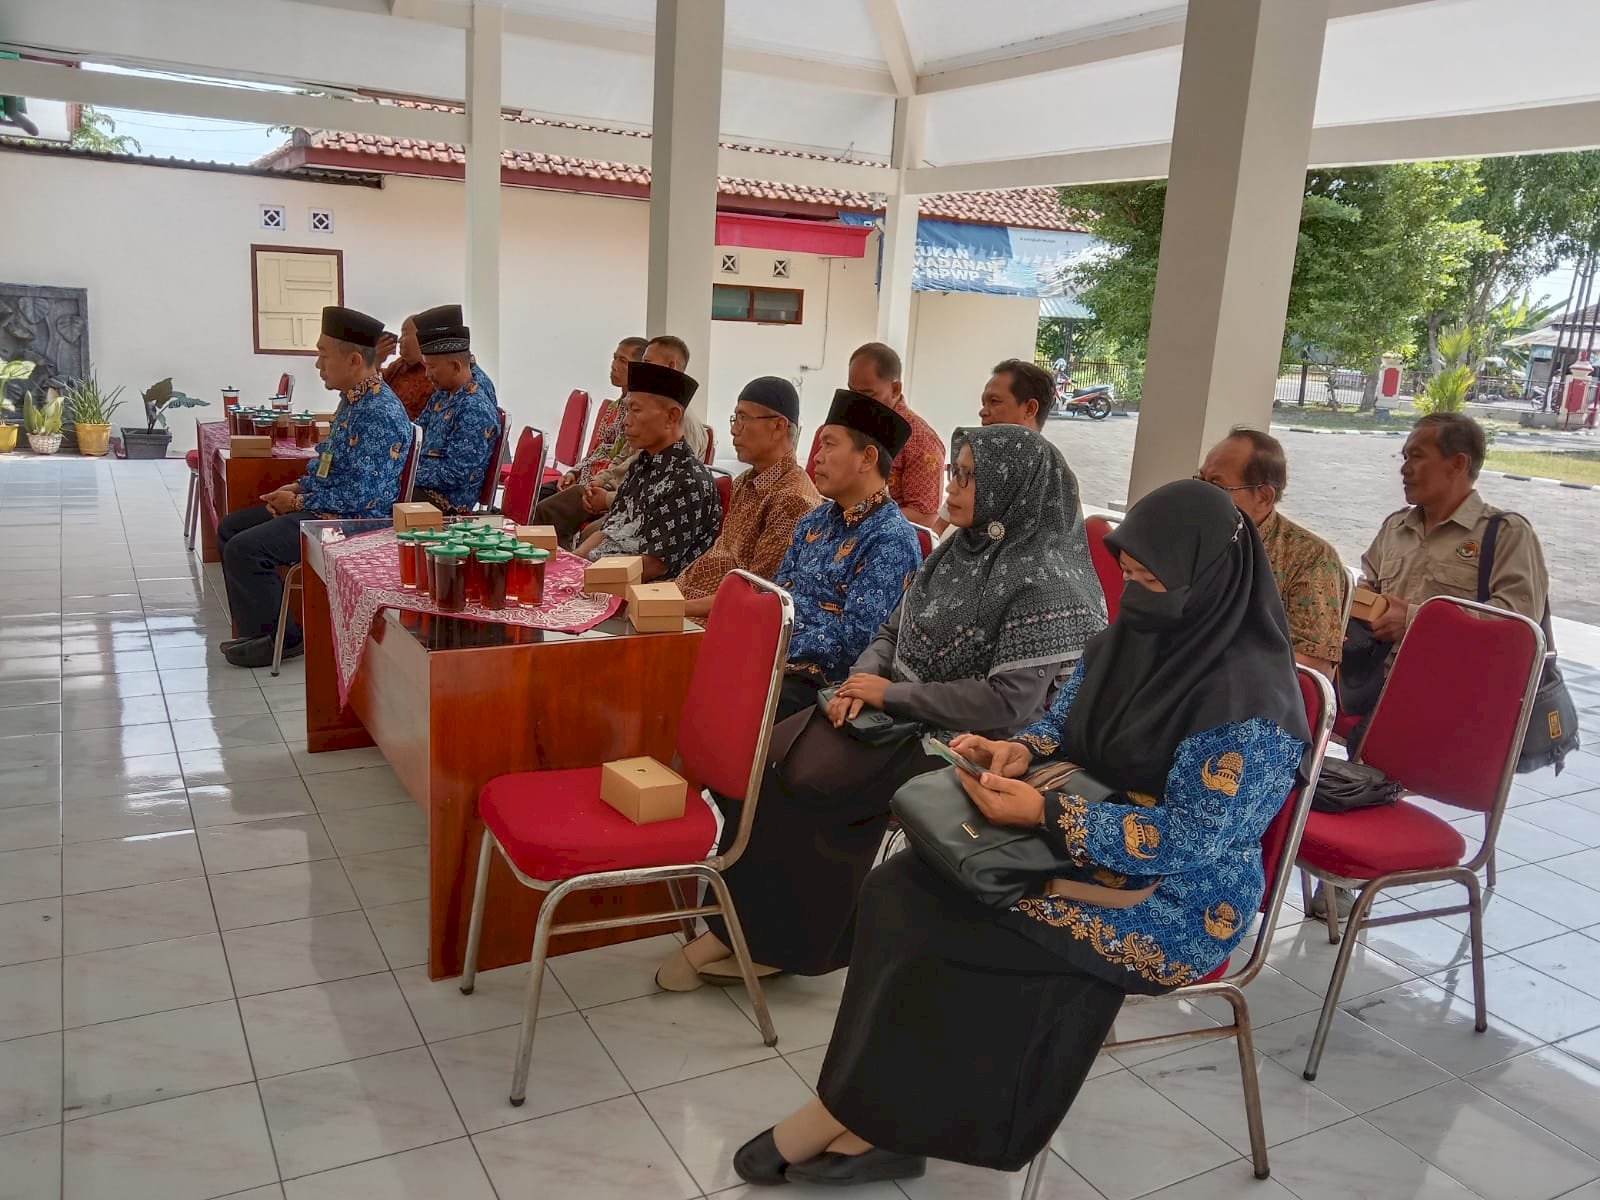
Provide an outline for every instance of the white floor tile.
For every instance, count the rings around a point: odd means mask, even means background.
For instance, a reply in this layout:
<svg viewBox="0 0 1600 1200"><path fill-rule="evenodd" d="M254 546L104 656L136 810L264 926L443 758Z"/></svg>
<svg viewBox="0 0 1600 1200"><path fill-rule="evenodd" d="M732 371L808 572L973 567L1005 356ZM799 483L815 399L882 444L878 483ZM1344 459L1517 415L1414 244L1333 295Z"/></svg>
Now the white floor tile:
<svg viewBox="0 0 1600 1200"><path fill-rule="evenodd" d="M55 1124L0 1137L0 1200L53 1200L61 1195L61 1125Z"/></svg>
<svg viewBox="0 0 1600 1200"><path fill-rule="evenodd" d="M1473 1189L1488 1200L1549 1200L1600 1177L1599 1162L1464 1082L1456 1080L1371 1113L1368 1119L1391 1137L1459 1180L1471 1180Z"/></svg>
<svg viewBox="0 0 1600 1200"><path fill-rule="evenodd" d="M209 934L67 957L62 964L65 1027L70 1028L228 999L233 993L219 935Z"/></svg>
<svg viewBox="0 0 1600 1200"><path fill-rule="evenodd" d="M519 964L478 972L471 996L459 992L460 978L429 980L426 967L420 966L395 971L395 976L426 1040L433 1042L521 1023L525 1010L529 973L528 965ZM557 980L547 974L541 987L539 1015L542 1019L573 1011L574 1006Z"/></svg>
<svg viewBox="0 0 1600 1200"><path fill-rule="evenodd" d="M1563 1053L1559 1048L1546 1047L1471 1074L1467 1082L1593 1157L1600 1157L1600 1110L1593 1101L1600 1092L1600 1071Z"/></svg>
<svg viewBox="0 0 1600 1200"><path fill-rule="evenodd" d="M1477 1200L1475 1193L1363 1120L1352 1120L1273 1148L1271 1157L1272 1177L1301 1200L1350 1200L1351 1196L1368 1200ZM1252 1184L1246 1171L1239 1195L1248 1195Z"/></svg>
<svg viewBox="0 0 1600 1200"><path fill-rule="evenodd" d="M427 963L429 959L429 904L425 899L364 909L390 967L398 972L403 968Z"/></svg>
<svg viewBox="0 0 1600 1200"><path fill-rule="evenodd" d="M421 1045L422 1039L404 999L391 974L382 973L243 998L239 1004L257 1076L265 1078Z"/></svg>
<svg viewBox="0 0 1600 1200"><path fill-rule="evenodd" d="M61 1035L57 1032L0 1042L0 1135L58 1123L62 1117Z"/></svg>
<svg viewBox="0 0 1600 1200"><path fill-rule="evenodd" d="M59 956L62 952L61 910L63 901L57 897L0 904L0 966Z"/></svg>
<svg viewBox="0 0 1600 1200"><path fill-rule="evenodd" d="M283 1179L287 1179L460 1137L465 1132L427 1050L418 1047L261 1081L259 1087Z"/></svg>
<svg viewBox="0 0 1600 1200"><path fill-rule="evenodd" d="M224 1001L69 1030L65 1035L65 1117L72 1119L252 1081L252 1068L235 1003Z"/></svg>
<svg viewBox="0 0 1600 1200"><path fill-rule="evenodd" d="M23 1037L58 1030L62 1027L62 961L57 958L0 967L0 1040Z"/></svg>
<svg viewBox="0 0 1600 1200"><path fill-rule="evenodd" d="M198 829L202 856L209 874L242 871L334 857L334 851L317 816L306 815L205 826Z"/></svg>
<svg viewBox="0 0 1600 1200"><path fill-rule="evenodd" d="M69 896L63 900L63 949L69 955L216 932L217 926L210 893L204 878L189 878Z"/></svg>
<svg viewBox="0 0 1600 1200"><path fill-rule="evenodd" d="M1341 1011L1335 1015L1315 1082L1317 1088L1354 1112L1364 1112L1449 1080L1449 1073L1378 1032L1372 1027ZM1319 1015L1308 1014L1254 1031L1256 1048L1296 1075L1303 1071Z"/></svg>
<svg viewBox="0 0 1600 1200"><path fill-rule="evenodd" d="M196 836L192 829L160 833L142 834L127 838L73 843L65 847L62 858L64 893L68 895L127 887L204 875L204 871Z"/></svg>
<svg viewBox="0 0 1600 1200"><path fill-rule="evenodd" d="M362 913L348 912L227 931L222 934L237 995L247 996L388 970L386 963Z"/></svg>
<svg viewBox="0 0 1600 1200"><path fill-rule="evenodd" d="M0 852L0 903L6 903L59 896L61 892L61 852L59 847L43 847Z"/></svg>
<svg viewBox="0 0 1600 1200"><path fill-rule="evenodd" d="M511 1106L509 1096L520 1027L508 1027L430 1044L433 1057L469 1132L476 1133L629 1094L629 1086L578 1013L571 1013L538 1021L524 1105Z"/></svg>
<svg viewBox="0 0 1600 1200"><path fill-rule="evenodd" d="M307 777L306 784L318 809L324 813L410 802L410 797L392 769L385 764Z"/></svg>
<svg viewBox="0 0 1600 1200"><path fill-rule="evenodd" d="M549 968L578 1007L587 1008L653 994L659 990L654 983L654 975L662 960L682 942L671 934L630 941L559 956L549 959Z"/></svg>
<svg viewBox="0 0 1600 1200"><path fill-rule="evenodd" d="M495 1200L495 1193L469 1140L462 1138L288 1181L283 1187L288 1200L350 1200L356 1196L364 1200L437 1200L444 1196L454 1200Z"/></svg>
<svg viewBox="0 0 1600 1200"><path fill-rule="evenodd" d="M248 1084L121 1110L68 1123L64 1132L63 1200L98 1200L113 1196L121 1200L202 1200L275 1183L276 1168L255 1086ZM170 1153L164 1148L182 1146L182 1153Z"/></svg>
<svg viewBox="0 0 1600 1200"><path fill-rule="evenodd" d="M831 1038L845 981L845 970L818 977L780 976L761 982L773 1023L785 1048L794 1050L826 1045ZM725 988L727 994L747 1016L755 1029L754 1006L742 983Z"/></svg>
<svg viewBox="0 0 1600 1200"><path fill-rule="evenodd" d="M228 930L354 910L361 907L338 859L324 859L315 861L211 875L209 883L221 929Z"/></svg>
<svg viewBox="0 0 1600 1200"><path fill-rule="evenodd" d="M419 807L408 799L401 803L346 811L325 812L322 817L324 826L339 855L346 858L372 853L426 845L428 836L427 818Z"/></svg>
<svg viewBox="0 0 1600 1200"><path fill-rule="evenodd" d="M698 1189L636 1097L629 1096L476 1135L473 1141L493 1183L502 1195L583 1196L587 1200L686 1200L699 1194Z"/></svg>
<svg viewBox="0 0 1600 1200"><path fill-rule="evenodd" d="M343 858L342 862L353 887L365 908L378 907L409 901L425 899L428 894L429 865L426 847L421 845Z"/></svg>
<svg viewBox="0 0 1600 1200"><path fill-rule="evenodd" d="M303 782L297 779L272 779L190 788L189 797L197 827L252 822L314 814L315 810Z"/></svg>
<svg viewBox="0 0 1600 1200"><path fill-rule="evenodd" d="M759 1034L727 997L715 988L689 993L663 993L588 1010L585 1017L634 1089L642 1090L772 1057L776 1051L763 1045Z"/></svg>
<svg viewBox="0 0 1600 1200"><path fill-rule="evenodd" d="M58 802L5 808L0 806L0 850L6 851L60 845L62 841L62 807Z"/></svg>
<svg viewBox="0 0 1600 1200"><path fill-rule="evenodd" d="M1485 967L1487 1007L1491 1020L1503 1020L1544 1041L1556 1041L1600 1027L1600 1000L1540 972L1528 969L1507 954L1489 960ZM1435 977L1433 981L1464 996L1470 994L1470 977L1449 978Z"/></svg>
<svg viewBox="0 0 1600 1200"><path fill-rule="evenodd" d="M1541 1045L1541 1040L1500 1021L1493 1021L1484 1033L1475 1033L1475 1012L1467 988L1454 995L1425 980L1417 980L1345 1003L1342 1009L1409 1049L1458 1075L1516 1056Z"/></svg>
<svg viewBox="0 0 1600 1200"><path fill-rule="evenodd" d="M192 829L193 821L186 794L182 789L156 792L66 800L61 809L62 839L67 843L101 841Z"/></svg>

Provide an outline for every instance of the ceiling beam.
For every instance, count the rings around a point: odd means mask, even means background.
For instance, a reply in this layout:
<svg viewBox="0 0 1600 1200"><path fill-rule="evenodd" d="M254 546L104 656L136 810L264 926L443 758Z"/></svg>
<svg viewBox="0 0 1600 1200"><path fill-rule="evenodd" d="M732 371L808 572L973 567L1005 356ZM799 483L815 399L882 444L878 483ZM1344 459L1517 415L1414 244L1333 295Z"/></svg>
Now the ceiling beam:
<svg viewBox="0 0 1600 1200"><path fill-rule="evenodd" d="M1560 152L1600 148L1600 100L1494 111L1319 127L1312 131L1309 163L1314 166L1347 166L1442 159ZM905 190L910 194L1102 183L1164 178L1169 168L1170 141L1035 157L917 168L906 172Z"/></svg>
<svg viewBox="0 0 1600 1200"><path fill-rule="evenodd" d="M82 69L24 60L0 60L0 94L12 94L108 107L256 123L423 139L460 144L466 141L466 119L463 114L361 101L350 101L280 91L234 87Z"/></svg>
<svg viewBox="0 0 1600 1200"><path fill-rule="evenodd" d="M965 65L954 62L943 66L935 64L917 79L917 92L931 94L979 87L1181 47L1183 41L1185 17L1181 6L1135 22L1124 21L1084 29L1067 42L1032 51L1017 53ZM1437 2L1441 0L1329 0L1329 21Z"/></svg>
<svg viewBox="0 0 1600 1200"><path fill-rule="evenodd" d="M909 96L917 90L917 72L897 0L866 0L867 8L880 44L884 59L898 96Z"/></svg>

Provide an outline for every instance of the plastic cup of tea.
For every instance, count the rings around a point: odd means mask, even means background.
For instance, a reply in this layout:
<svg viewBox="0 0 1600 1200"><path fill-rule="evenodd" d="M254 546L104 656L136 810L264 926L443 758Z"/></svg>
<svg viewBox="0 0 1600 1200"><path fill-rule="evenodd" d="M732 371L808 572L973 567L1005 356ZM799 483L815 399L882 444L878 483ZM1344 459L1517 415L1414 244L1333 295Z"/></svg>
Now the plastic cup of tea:
<svg viewBox="0 0 1600 1200"><path fill-rule="evenodd" d="M466 547L444 543L432 546L426 551L427 555L434 603L442 612L458 612L464 609L466 602L466 576L471 553Z"/></svg>

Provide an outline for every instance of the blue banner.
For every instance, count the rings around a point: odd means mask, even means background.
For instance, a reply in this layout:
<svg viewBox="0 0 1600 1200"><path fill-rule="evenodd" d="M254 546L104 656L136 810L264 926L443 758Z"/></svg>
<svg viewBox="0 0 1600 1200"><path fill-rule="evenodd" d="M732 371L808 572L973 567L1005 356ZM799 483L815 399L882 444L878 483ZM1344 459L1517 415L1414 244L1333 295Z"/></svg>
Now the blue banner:
<svg viewBox="0 0 1600 1200"><path fill-rule="evenodd" d="M918 291L965 292L1020 296L1072 296L1064 277L1072 264L1095 245L1093 237L1084 233L968 223L923 217L918 222L912 285ZM881 225L881 218L868 214L844 213L840 219L855 225Z"/></svg>

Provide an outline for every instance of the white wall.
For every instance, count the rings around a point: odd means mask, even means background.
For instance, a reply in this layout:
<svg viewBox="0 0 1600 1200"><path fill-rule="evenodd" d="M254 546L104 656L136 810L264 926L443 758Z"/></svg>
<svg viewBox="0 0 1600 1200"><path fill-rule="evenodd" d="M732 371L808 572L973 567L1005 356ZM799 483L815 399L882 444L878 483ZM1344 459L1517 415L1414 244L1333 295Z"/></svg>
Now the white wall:
<svg viewBox="0 0 1600 1200"><path fill-rule="evenodd" d="M247 400L269 397L284 370L296 377L296 404L316 403L322 389L310 357L253 353L249 245L324 246L343 250L346 303L398 325L407 313L464 297L463 193L459 182L388 176L382 189L0 152L0 185L13 235L0 254L0 274L6 281L88 288L92 361L105 385L127 384L121 422L142 424L137 392L167 374L179 389L213 402L212 407L173 414L173 454L194 446L194 417L217 419L222 386L238 386ZM609 358L619 338L644 331L648 207L636 200L506 187L503 194L502 361L489 367L513 425L534 424L553 431L570 388L607 396ZM801 388L803 424L813 429L846 379L848 352L875 336L877 246L870 238L862 260L791 254L790 285L804 290L803 323L788 327L714 321L711 347L692 347L690 373L707 385L707 417L716 430L719 456L730 447L725 423L742 384L759 375L787 376ZM977 399L989 367L1000 358L1031 353L1038 301L974 295L921 294L914 308L908 386L913 404L943 433L976 419ZM771 261L782 252L740 248L740 274L722 275L708 262L708 281L776 287ZM259 228L260 205L285 205L289 228L279 233ZM309 233L308 209L333 209L333 233Z"/></svg>
<svg viewBox="0 0 1600 1200"><path fill-rule="evenodd" d="M920 292L914 298L905 389L915 410L946 437L957 427L977 424L980 396L993 366L1001 360L1014 357L1032 361L1037 331L1039 302L1037 298L961 293Z"/></svg>

